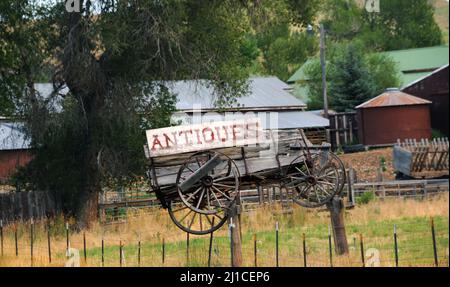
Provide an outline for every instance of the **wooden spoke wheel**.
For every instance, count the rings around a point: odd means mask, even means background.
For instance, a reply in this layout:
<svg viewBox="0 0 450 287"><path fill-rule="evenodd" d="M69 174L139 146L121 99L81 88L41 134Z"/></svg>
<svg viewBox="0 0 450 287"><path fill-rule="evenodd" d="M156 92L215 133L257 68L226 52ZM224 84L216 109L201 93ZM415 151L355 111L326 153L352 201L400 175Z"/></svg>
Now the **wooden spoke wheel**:
<svg viewBox="0 0 450 287"><path fill-rule="evenodd" d="M215 231L224 225L228 218L226 210L222 210L214 214L205 214L199 213L194 211L188 207L181 201L176 202L172 200L168 205L168 211L171 218L177 227L186 232L197 235L205 235L211 233Z"/></svg>
<svg viewBox="0 0 450 287"><path fill-rule="evenodd" d="M228 210L232 203L235 199L239 192L239 171L236 165L232 159L222 153L211 151L205 151L196 153L186 160L179 170L177 177L176 184L179 197L184 204L190 209L195 212L206 215L212 215L221 213Z"/></svg>
<svg viewBox="0 0 450 287"><path fill-rule="evenodd" d="M341 192L345 181L345 170L342 163L337 156L330 152L323 152L312 154L310 158L303 156L297 158L291 163L286 172L284 182L284 187L293 191L293 201L302 206L310 208L318 207L323 205L330 201L333 197Z"/></svg>

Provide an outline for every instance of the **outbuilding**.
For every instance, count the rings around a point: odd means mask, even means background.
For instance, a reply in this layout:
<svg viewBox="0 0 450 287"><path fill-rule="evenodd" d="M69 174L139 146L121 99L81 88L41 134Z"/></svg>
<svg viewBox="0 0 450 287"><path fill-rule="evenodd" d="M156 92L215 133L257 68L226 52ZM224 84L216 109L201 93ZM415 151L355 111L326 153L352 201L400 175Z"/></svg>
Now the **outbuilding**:
<svg viewBox="0 0 450 287"><path fill-rule="evenodd" d="M360 143L367 145L374 145L391 144L395 143L398 139L402 140L407 139L416 139L431 138L430 101L413 96L405 93L396 88L390 88L380 95L356 107L357 112L358 130Z"/></svg>

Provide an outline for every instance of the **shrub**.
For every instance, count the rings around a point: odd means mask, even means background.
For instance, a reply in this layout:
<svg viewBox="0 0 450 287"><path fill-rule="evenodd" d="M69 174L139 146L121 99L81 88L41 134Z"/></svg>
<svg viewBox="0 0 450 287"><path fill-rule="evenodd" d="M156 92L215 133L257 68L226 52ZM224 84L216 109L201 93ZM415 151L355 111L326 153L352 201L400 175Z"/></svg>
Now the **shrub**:
<svg viewBox="0 0 450 287"><path fill-rule="evenodd" d="M359 204L367 204L375 199L375 196L373 192L366 192L361 195L361 196L356 199L358 205Z"/></svg>

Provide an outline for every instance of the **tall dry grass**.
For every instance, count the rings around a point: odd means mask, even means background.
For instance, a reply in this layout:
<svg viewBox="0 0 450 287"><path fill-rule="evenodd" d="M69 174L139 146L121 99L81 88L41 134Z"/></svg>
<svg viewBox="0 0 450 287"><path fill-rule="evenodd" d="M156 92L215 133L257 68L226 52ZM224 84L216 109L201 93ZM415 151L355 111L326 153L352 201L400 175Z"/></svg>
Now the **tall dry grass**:
<svg viewBox="0 0 450 287"><path fill-rule="evenodd" d="M70 230L70 246L78 249L83 250L83 237L85 236L89 252L98 254L103 239L108 248L117 248L121 244L125 246L136 246L138 241L150 245L161 244L163 238L167 245L179 244L180 248L184 248L186 240L186 233L178 229L171 221L169 216L165 210L158 209L150 211L146 210L137 210L129 212L126 223L121 224L103 225L94 222L89 229L77 232ZM345 212L346 225L363 225L386 221L393 221L407 218L440 217L449 218L449 194L420 200L408 199L397 199L375 200L365 205L361 205ZM279 222L282 231L290 232L299 228L313 228L319 225L328 225L330 221L328 212L294 206L292 214L284 214L280 205L267 205L245 213L241 216L241 226L244 237L257 233L270 232L274 230L275 222ZM51 226L51 245L53 261L50 265L48 261L47 234L47 223L43 221L34 223L34 255L33 266L61 266L65 263L64 252L66 245L66 240L63 218L58 218ZM30 246L30 222L18 222L4 227L4 256L0 258L0 266L30 266L31 259ZM185 255L181 250L177 256L173 255L165 264L172 266L183 266L185 259ZM228 228L224 227L214 234L215 238L226 238L228 234ZM158 258L148 258L147 265L157 266L162 264L158 255L152 255ZM17 230L19 246L19 256L15 257L14 230ZM97 255L95 260L87 264L91 266L101 266ZM245 256L251 256L252 250L249 246L244 249ZM345 258L340 258L341 264L347 264ZM284 265L295 264L286 259ZM199 236L191 236L191 241L200 238ZM222 242L223 248L227 248L227 242ZM267 255L269 261L273 255Z"/></svg>

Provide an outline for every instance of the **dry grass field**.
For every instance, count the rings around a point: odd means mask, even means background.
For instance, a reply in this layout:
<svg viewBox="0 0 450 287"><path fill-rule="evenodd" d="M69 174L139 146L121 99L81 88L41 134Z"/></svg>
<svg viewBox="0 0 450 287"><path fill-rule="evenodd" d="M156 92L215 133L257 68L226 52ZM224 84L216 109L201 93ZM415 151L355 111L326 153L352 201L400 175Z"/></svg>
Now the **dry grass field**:
<svg viewBox="0 0 450 287"><path fill-rule="evenodd" d="M350 247L350 255L342 256L333 255L333 266L361 266L360 237L362 233L365 252L370 252L369 248L376 248L379 253L381 266L394 266L393 239L393 225L397 225L399 244L399 266L434 266L432 241L430 227L430 218L434 218L435 222L439 264L448 266L449 201L448 194L443 196L420 200L406 199L375 200L346 211L346 231ZM209 236L190 236L188 256L187 249L186 234L176 228L164 210L155 210L151 212L141 210L129 215L127 223L103 226L95 224L88 230L77 232L70 230L70 247L78 249L81 266L120 266L120 245L122 245L122 266L208 266ZM275 223L279 221L279 266L303 266L302 234L305 234L308 266L330 266L328 243L329 213L295 207L292 214L282 214L280 206L274 205L260 208L242 215L242 225L244 266L251 266L255 265L254 254L254 236L256 236L257 258L257 266L275 266ZM33 264L31 260L30 227L29 223L16 224L18 239L18 257L15 253L14 226L4 226L4 254L0 258L0 266L64 266L66 259L66 240L64 222L61 217L50 227L52 262L49 263L48 245L46 226L44 222L34 223ZM214 233L210 266L230 266L229 240L227 227ZM84 260L83 234L85 234L87 261ZM102 237L104 241L104 260L102 264ZM164 241L164 263L162 257L162 241ZM138 244L139 240L141 244L140 254ZM372 254L365 254L369 259Z"/></svg>

